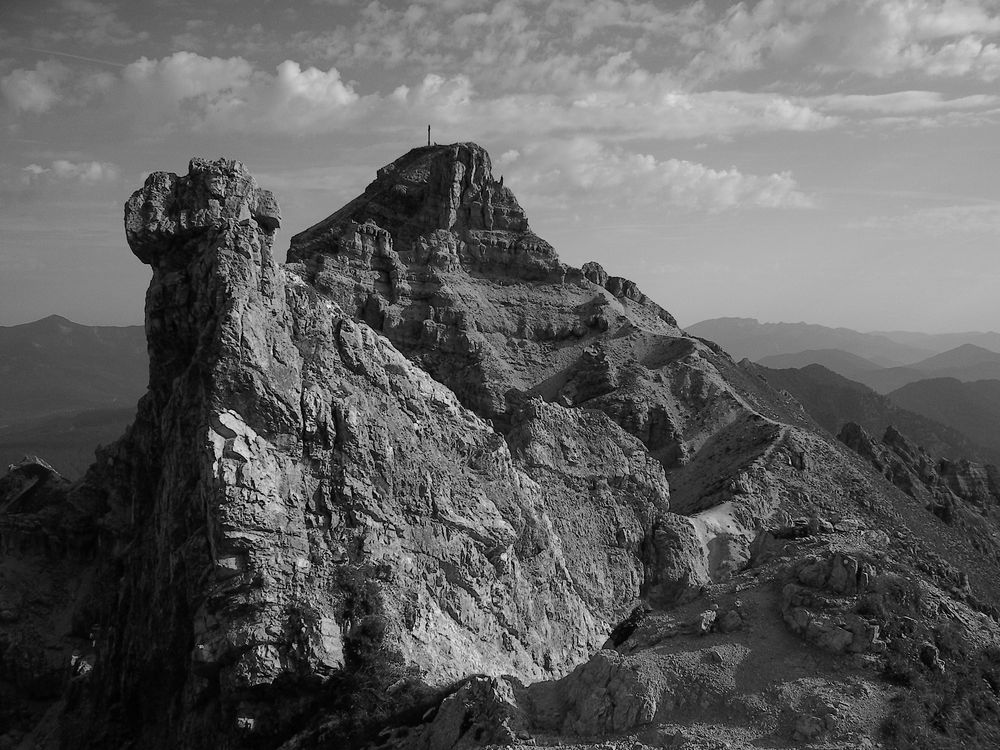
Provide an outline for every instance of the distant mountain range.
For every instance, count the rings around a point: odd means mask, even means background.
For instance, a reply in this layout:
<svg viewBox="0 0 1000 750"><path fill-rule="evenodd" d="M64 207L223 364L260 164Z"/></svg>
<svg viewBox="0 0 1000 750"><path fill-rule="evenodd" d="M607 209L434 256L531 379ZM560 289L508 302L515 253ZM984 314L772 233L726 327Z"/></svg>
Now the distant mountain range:
<svg viewBox="0 0 1000 750"><path fill-rule="evenodd" d="M929 334L897 331L865 333L845 328L836 328L804 323L762 323L752 318L717 318L699 322L685 329L690 334L716 342L737 360L745 358L755 361L771 356L816 351L838 350L870 361L877 367L888 368L911 365L965 344L1000 353L1000 332L980 332Z"/></svg>
<svg viewBox="0 0 1000 750"><path fill-rule="evenodd" d="M777 354L761 358L756 362L761 366L772 369L802 368L812 365L818 365L852 380L860 381L862 377L870 373L884 369L872 361L839 349L819 349L791 353Z"/></svg>
<svg viewBox="0 0 1000 750"><path fill-rule="evenodd" d="M1000 332L974 332L931 334L903 331L876 331L871 334L882 336L902 344L929 350L944 351L955 348L964 344L971 344L989 350L1000 352Z"/></svg>
<svg viewBox="0 0 1000 750"><path fill-rule="evenodd" d="M927 379L905 385L889 394L889 398L899 406L959 430L971 439L1000 455L1000 380L995 379L972 382L964 382L948 377Z"/></svg>
<svg viewBox="0 0 1000 750"><path fill-rule="evenodd" d="M933 453L953 458L964 457L1000 464L1000 332L979 332L932 334L896 331L868 333L804 323L762 323L748 318L717 318L689 326L687 332L719 343L734 359L753 359L771 384L792 394L815 420L833 433L845 422L854 421L872 434L881 434L891 424Z"/></svg>
<svg viewBox="0 0 1000 750"><path fill-rule="evenodd" d="M930 453L952 459L965 458L1000 465L1000 442L995 434L992 440L985 439L989 425L983 424L984 429L968 431L967 420L948 419L948 407L931 413L919 399L924 396L926 403L938 403L945 400L944 396L922 390L902 399L878 394L868 387L817 364L811 364L797 369L773 369L755 365L756 370L775 388L789 392L821 426L835 435L846 422L857 423L870 433L881 435L890 425L907 435ZM949 381L960 386L976 385ZM998 422L994 421L993 429L996 434ZM923 381L921 385L940 381Z"/></svg>
<svg viewBox="0 0 1000 750"><path fill-rule="evenodd" d="M991 379L1000 379L1000 354L972 344L965 344L908 366L880 369L857 373L855 378L881 393L889 393L909 384L931 378L950 378L966 382Z"/></svg>
<svg viewBox="0 0 1000 750"><path fill-rule="evenodd" d="M0 465L5 466L27 453L38 453L68 476L75 476L91 463L95 445L117 438L134 415L136 402L145 392L148 380L148 359L143 326L110 327L82 325L59 316L51 316L35 322L0 328Z"/></svg>

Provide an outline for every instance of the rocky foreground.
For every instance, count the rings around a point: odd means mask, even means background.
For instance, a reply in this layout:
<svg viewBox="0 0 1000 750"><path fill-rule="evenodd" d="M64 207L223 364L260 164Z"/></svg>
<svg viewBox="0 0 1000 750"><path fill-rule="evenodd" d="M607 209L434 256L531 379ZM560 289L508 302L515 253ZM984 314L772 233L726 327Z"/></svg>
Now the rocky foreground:
<svg viewBox="0 0 1000 750"><path fill-rule="evenodd" d="M592 264L572 269L532 230L513 193L493 178L488 154L473 143L417 148L381 170L362 196L292 240L284 266L273 255L279 207L238 162L193 160L186 176L155 172L125 206L126 235L133 252L154 270L145 308L151 379L133 426L72 486L39 460L13 468L0 490L0 748L465 748L483 745L609 747L993 747L1000 744L1000 564L995 470L942 468L931 478L894 444L878 445L859 429L839 442L806 417L798 405L710 343L687 335L633 283Z"/></svg>

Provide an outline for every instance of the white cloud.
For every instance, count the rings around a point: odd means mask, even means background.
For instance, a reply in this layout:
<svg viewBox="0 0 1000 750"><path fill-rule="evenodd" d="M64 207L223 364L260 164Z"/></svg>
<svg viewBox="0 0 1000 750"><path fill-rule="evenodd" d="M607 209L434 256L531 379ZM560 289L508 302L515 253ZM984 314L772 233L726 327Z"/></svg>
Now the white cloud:
<svg viewBox="0 0 1000 750"><path fill-rule="evenodd" d="M64 159L55 159L46 167L36 163L32 163L22 168L22 182L34 185L41 181L77 183L88 185L118 181L122 175L118 166L109 162L90 161L74 162Z"/></svg>
<svg viewBox="0 0 1000 750"><path fill-rule="evenodd" d="M304 59L336 59L338 67L315 67L290 59L267 71L245 56L211 57L187 51L156 59L142 57L124 68L117 79L108 73L88 90L113 93L106 111L148 133L185 130L294 135L375 131L399 136L426 122L455 137L484 139L516 132L531 140L567 131L602 140L730 138L753 133L821 131L863 118L871 125L918 126L948 122L946 114L981 112L992 105L988 94L950 98L927 90L878 94L784 95L781 86L705 90L712 76L777 66L789 75L788 91L802 92L793 81L804 70L816 84L816 71L860 71L879 76L905 70L936 76L1000 76L1000 52L989 36L1000 32L1000 15L989 5L968 0L763 0L731 4L723 11L699 1L673 11L643 0L599 0L581 5L570 0L503 0L493 3L428 2L347 4L345 20L331 29L296 33ZM58 104L87 101L74 91L86 88L38 71L17 70L4 79L4 93L17 111L43 113ZM228 47L243 33L249 49L280 50L281 37L256 24L219 30L211 48ZM103 17L108 7L92 0L64 0L95 17ZM196 20L183 24L183 33L206 43L206 27Z"/></svg>
<svg viewBox="0 0 1000 750"><path fill-rule="evenodd" d="M838 124L838 117L813 110L809 105L775 94L732 91L686 92L676 86L670 78L634 70L600 82L595 78L586 94L515 93L481 97L466 76L447 79L431 74L415 89L399 88L390 99L398 111L383 119L392 124L426 121L453 124L478 137L516 132L525 137L545 137L565 131L617 139L723 137L757 132L822 130Z"/></svg>
<svg viewBox="0 0 1000 750"><path fill-rule="evenodd" d="M257 76L254 87L247 91L245 103L235 107L236 123L245 123L248 129L278 132L322 132L332 130L360 101L360 97L351 86L343 81L335 67L325 71L312 67L304 69L296 62L287 59L277 67L275 76ZM216 128L226 129L228 122L214 115L211 119ZM214 113L227 118L226 112Z"/></svg>
<svg viewBox="0 0 1000 750"><path fill-rule="evenodd" d="M531 194L568 193L583 200L630 210L657 207L714 212L743 207L784 208L804 208L812 205L812 200L798 189L796 182L788 172L765 175L747 175L734 168L716 169L694 162L676 159L658 159L651 155L629 152L619 148L611 148L591 139L576 138L569 141L550 142L526 148L525 157L509 165L512 185L523 185Z"/></svg>
<svg viewBox="0 0 1000 750"><path fill-rule="evenodd" d="M53 85L18 89L16 75L9 86L20 110L42 112L59 102L83 104L96 92L109 94L102 106L107 114L148 133L189 129L224 133L303 134L355 131L397 133L427 121L446 131L480 138L517 132L526 137L545 137L566 130L624 140L642 138L728 137L746 132L805 131L833 127L838 117L811 108L810 103L775 94L734 91L687 92L680 88L670 73L653 74L636 65L628 52L609 56L591 72L578 70L555 91L484 94L468 75L427 74L413 86L400 85L389 93L361 93L334 68L323 70L286 59L271 74L259 69L242 57L207 57L191 52L178 52L160 59L141 58L123 68L118 78L106 73L70 78L63 68L41 66ZM33 74L31 82L48 80Z"/></svg>
<svg viewBox="0 0 1000 750"><path fill-rule="evenodd" d="M128 110L143 112L143 121L165 127L181 124L192 127L223 132L240 131L287 133L321 132L336 127L337 118L348 112L359 99L352 87L344 82L335 67L325 72L312 67L304 69L296 62L287 60L278 65L274 74L258 71L244 58L208 58L191 52L179 52L158 60L142 58L127 66L122 73Z"/></svg>
<svg viewBox="0 0 1000 750"><path fill-rule="evenodd" d="M43 114L60 105L74 106L83 104L113 88L117 79L113 74L103 71L75 71L55 59L40 60L33 69L16 69L0 80L0 89L9 105L17 112L26 112L34 114Z"/></svg>
<svg viewBox="0 0 1000 750"><path fill-rule="evenodd" d="M254 71L250 63L239 57L224 59L216 57L209 58L189 52L179 52L157 61L142 57L124 68L122 78L127 86L152 101L157 101L169 106L174 106L188 100L203 98L210 102L229 92L244 89L249 85Z"/></svg>
<svg viewBox="0 0 1000 750"><path fill-rule="evenodd" d="M521 155L517 149L511 149L504 152L497 158L496 163L499 166L506 166L514 163Z"/></svg>
<svg viewBox="0 0 1000 750"><path fill-rule="evenodd" d="M76 163L61 159L52 161L51 168L52 174L59 180L72 180L87 184L116 181L121 177L119 168L113 163L95 161Z"/></svg>
<svg viewBox="0 0 1000 750"><path fill-rule="evenodd" d="M988 81L1000 78L1000 50L991 39L1000 34L1000 14L991 0L760 0L752 7L742 1L707 23L704 15L687 29L681 39L695 54L691 69L699 75L710 78L730 72L757 70L769 65L804 65L814 71L854 71L880 77L913 70L930 76L968 76Z"/></svg>
<svg viewBox="0 0 1000 750"><path fill-rule="evenodd" d="M16 69L0 80L0 89L8 103L17 111L39 114L47 112L63 98L64 94L63 88L72 75L70 71L64 64L51 60L38 61L34 69Z"/></svg>

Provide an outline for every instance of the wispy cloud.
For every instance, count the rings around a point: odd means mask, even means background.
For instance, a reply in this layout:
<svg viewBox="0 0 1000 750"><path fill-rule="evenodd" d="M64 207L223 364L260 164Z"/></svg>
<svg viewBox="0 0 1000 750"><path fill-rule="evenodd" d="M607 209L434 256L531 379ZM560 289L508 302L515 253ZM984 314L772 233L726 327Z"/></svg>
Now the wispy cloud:
<svg viewBox="0 0 1000 750"><path fill-rule="evenodd" d="M121 171L118 166L112 163L95 161L75 162L64 159L57 159L50 162L47 167L33 162L22 169L22 180L32 184L42 180L50 180L66 182L75 182L83 184L93 184L118 181L121 177Z"/></svg>
<svg viewBox="0 0 1000 750"><path fill-rule="evenodd" d="M762 0L756 4L738 3L713 16L705 7L680 39L695 55L689 69L700 77L711 78L729 73L763 69L768 66L804 65L813 72L856 72L882 77L913 70L930 76L969 77L990 81L1000 78L1000 50L995 39L1000 33L1000 14L991 0Z"/></svg>
<svg viewBox="0 0 1000 750"><path fill-rule="evenodd" d="M656 207L715 212L744 207L773 208L809 208L814 201L799 189L792 175L787 172L765 175L746 174L734 168L717 169L686 160L657 158L648 154L630 152L618 147L608 147L591 139L575 138L569 141L555 141L531 146L522 154L504 154L499 162L511 177L511 183L523 187L531 194L542 194L557 190L577 206L596 201L603 206L645 213Z"/></svg>
<svg viewBox="0 0 1000 750"><path fill-rule="evenodd" d="M150 35L145 31L137 31L128 23L122 20L113 5L95 0L62 0L58 7L64 17L63 27L52 36L55 40L66 37L85 44L91 48L106 46L123 46L136 44L148 40Z"/></svg>
<svg viewBox="0 0 1000 750"><path fill-rule="evenodd" d="M922 90L907 90L880 94L834 94L803 100L811 107L823 110L846 113L909 114L942 111L954 111L983 109L995 107L1000 103L1000 96L982 94L948 98L939 92Z"/></svg>
<svg viewBox="0 0 1000 750"><path fill-rule="evenodd" d="M117 62L104 59L58 51L29 47L24 47L25 50L42 54L66 58L80 61L121 68L125 67L124 63Z"/></svg>
<svg viewBox="0 0 1000 750"><path fill-rule="evenodd" d="M652 75L629 64L628 55L616 56L591 73L586 82L561 93L481 93L469 76L428 74L412 86L401 85L388 92L364 91L344 80L337 68L323 70L286 59L271 72L260 70L243 57L218 58L180 52L160 59L141 58L126 66L117 78L108 73L75 73L56 61L41 62L34 71L16 70L3 79L4 93L17 111L42 113L61 103L83 105L97 92L108 94L101 107L121 121L136 121L143 130L187 128L217 132L306 134L343 131L348 125L364 132L390 132L414 121L433 121L482 136L516 130L527 136L541 136L572 129L618 139L728 137L742 133L817 130L835 126L838 118L778 94L734 91L687 92L678 88L669 75Z"/></svg>
<svg viewBox="0 0 1000 750"><path fill-rule="evenodd" d="M897 215L875 216L856 223L852 226L863 229L886 230L922 236L946 237L979 234L1000 234L1000 203L979 203L975 204L958 204L924 208Z"/></svg>

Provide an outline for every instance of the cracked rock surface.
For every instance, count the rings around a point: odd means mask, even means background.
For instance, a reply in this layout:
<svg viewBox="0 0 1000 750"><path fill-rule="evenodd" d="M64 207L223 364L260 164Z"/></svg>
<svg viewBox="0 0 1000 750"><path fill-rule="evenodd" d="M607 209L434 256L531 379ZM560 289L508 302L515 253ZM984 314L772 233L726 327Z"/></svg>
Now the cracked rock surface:
<svg viewBox="0 0 1000 750"><path fill-rule="evenodd" d="M592 263L569 268L531 228L512 191L493 177L488 154L474 143L417 148L381 170L362 196L292 239L285 265L274 256L279 206L238 161L194 159L186 175L154 173L126 204L126 236L134 254L153 270L145 308L151 379L134 423L73 486L38 462L16 467L0 487L0 641L5 697L38 685L38 697L3 713L2 741L31 748L450 748L558 743L588 747L787 747L790 741L828 747L871 747L882 741L897 687L883 675L935 681L964 663L984 664L977 690L988 690L989 648L996 643L997 557L980 558L960 529L886 480L870 438L858 455L820 430L796 404L710 343L689 336L635 285ZM934 480L986 515L995 502L989 469L948 466Z"/></svg>

